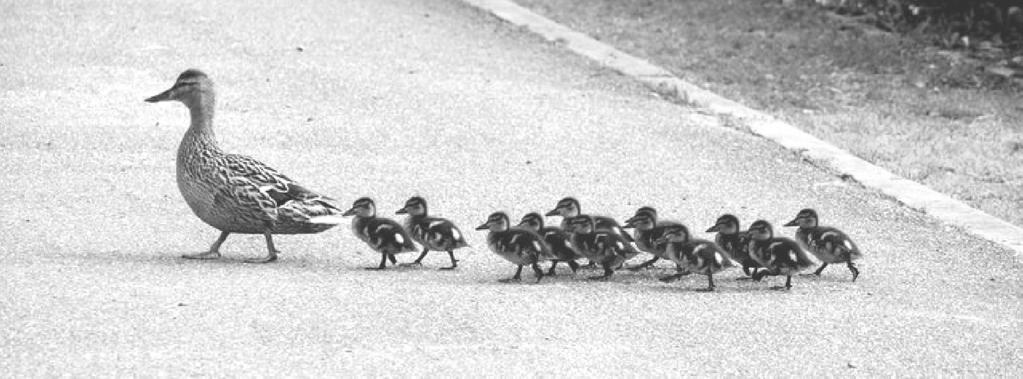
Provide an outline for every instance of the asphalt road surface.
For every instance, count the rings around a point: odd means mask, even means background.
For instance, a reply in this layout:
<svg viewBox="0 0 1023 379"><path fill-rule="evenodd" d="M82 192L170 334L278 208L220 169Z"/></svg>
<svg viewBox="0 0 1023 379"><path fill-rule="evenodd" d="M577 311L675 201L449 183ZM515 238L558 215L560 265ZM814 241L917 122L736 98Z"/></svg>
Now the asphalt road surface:
<svg viewBox="0 0 1023 379"><path fill-rule="evenodd" d="M720 126L719 121L654 97L640 86L455 1L361 1L235 2L217 5L196 1L3 2L0 8L0 177L0 373L4 377L67 375L278 375L635 376L722 375L1019 376L1023 371L1020 263L1008 252L820 170L769 142ZM620 272L605 283L564 275L539 283L502 284L515 268L486 249L485 234L470 230L494 211L547 211L566 194L580 198L584 212L626 218L640 205L657 206L663 218L682 221L701 232L723 212L735 212L746 224L759 217L781 224L803 207L817 207L825 223L846 229L866 252L855 284L843 266L828 268L822 278L796 278L790 292L769 291L780 279L757 283L738 281L739 269L718 275L716 293L693 292L706 284L702 276L664 285L654 278L670 271L667 263L640 273ZM254 156L314 189L349 203L361 196L373 196L385 215L397 210L409 196L418 194L430 201L431 211L458 223L473 246L459 251L460 269L449 273L435 269L448 263L443 252L428 256L423 267L371 272L378 259L342 225L324 234L276 238L283 259L274 264L252 265L240 261L265 254L261 236L232 236L223 247L223 261L188 261L178 256L206 249L218 233L194 217L177 192L174 169L176 147L189 119L179 103L146 104L142 100L169 87L180 72L193 66L207 71L219 87L216 131L224 149Z"/></svg>

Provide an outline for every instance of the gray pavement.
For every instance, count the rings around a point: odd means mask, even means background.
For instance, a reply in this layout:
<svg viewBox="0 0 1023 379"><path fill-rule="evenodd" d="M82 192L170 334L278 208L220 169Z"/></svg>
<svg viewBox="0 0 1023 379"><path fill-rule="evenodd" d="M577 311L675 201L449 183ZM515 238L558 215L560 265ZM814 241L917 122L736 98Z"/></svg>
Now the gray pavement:
<svg viewBox="0 0 1023 379"><path fill-rule="evenodd" d="M196 1L159 2L3 3L0 46L0 176L8 188L0 197L0 375L7 377L69 375L358 375L557 376L723 375L1018 376L1022 370L1020 264L1010 252L941 224L802 162L797 156L762 139L719 127L714 119L656 99L642 87L452 0L208 4ZM735 212L746 224L759 217L781 224L805 206L817 207L825 221L851 233L867 254L856 284L841 267L829 268L821 279L797 278L789 294L765 289L778 281L739 283L737 269L717 277L718 293L692 292L706 283L702 276L667 285L653 279L669 266L641 273L622 272L604 284L561 275L538 285L496 283L515 268L487 250L483 233L469 231L495 209L514 214L548 210L565 194L580 198L584 211L625 218L641 205L655 205L664 216L703 231L721 212ZM459 223L473 247L458 252L462 265L455 273L434 270L447 262L442 253L427 258L425 267L369 273L377 258L344 225L320 235L278 237L283 260L269 265L245 265L239 260L264 254L261 236L231 236L220 262L185 261L179 254L204 250L218 234L191 214L174 184L174 155L188 116L181 104L145 104L141 100L167 88L180 71L190 67L203 68L219 86L216 130L224 148L261 159L308 186L348 203L367 194L388 214L414 193L428 198L433 212Z"/></svg>

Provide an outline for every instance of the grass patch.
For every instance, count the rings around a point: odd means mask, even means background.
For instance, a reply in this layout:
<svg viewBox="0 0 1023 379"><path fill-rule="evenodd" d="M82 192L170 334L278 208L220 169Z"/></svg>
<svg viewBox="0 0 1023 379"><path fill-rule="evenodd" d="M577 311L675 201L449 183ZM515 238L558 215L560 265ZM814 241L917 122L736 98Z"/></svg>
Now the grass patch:
<svg viewBox="0 0 1023 379"><path fill-rule="evenodd" d="M985 73L983 68L914 39L887 33L879 33L835 21L818 8L781 6L778 0L517 0L520 4L632 54L645 58L685 79L723 95L772 114L872 162L1019 225L1023 225L1023 104L1020 100L1021 89L1011 80Z"/></svg>

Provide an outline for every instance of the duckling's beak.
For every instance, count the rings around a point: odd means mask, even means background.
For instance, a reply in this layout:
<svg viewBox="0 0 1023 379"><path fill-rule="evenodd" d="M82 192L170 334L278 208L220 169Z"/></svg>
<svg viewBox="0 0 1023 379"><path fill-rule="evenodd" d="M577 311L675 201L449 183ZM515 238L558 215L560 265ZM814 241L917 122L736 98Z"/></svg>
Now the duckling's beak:
<svg viewBox="0 0 1023 379"><path fill-rule="evenodd" d="M152 103L170 100L176 87L173 87L161 93L151 97L144 100L147 102Z"/></svg>
<svg viewBox="0 0 1023 379"><path fill-rule="evenodd" d="M351 208L343 213L342 216L351 216L356 214L356 210L355 208Z"/></svg>
<svg viewBox="0 0 1023 379"><path fill-rule="evenodd" d="M635 226L633 223L633 219L628 219L624 225L622 225L622 229L635 228Z"/></svg>
<svg viewBox="0 0 1023 379"><path fill-rule="evenodd" d="M485 223L476 227L475 230L485 230L489 229L489 222L487 223Z"/></svg>
<svg viewBox="0 0 1023 379"><path fill-rule="evenodd" d="M668 242L668 241L667 237L661 237L653 241L654 243L658 245L661 244Z"/></svg>
<svg viewBox="0 0 1023 379"><path fill-rule="evenodd" d="M716 224L705 231L708 232L718 232L720 229L720 225Z"/></svg>
<svg viewBox="0 0 1023 379"><path fill-rule="evenodd" d="M798 220L800 219L796 218L798 219L793 219L793 220L783 225L783 226L787 227L798 226Z"/></svg>
<svg viewBox="0 0 1023 379"><path fill-rule="evenodd" d="M404 208L402 208L398 210L397 209L396 214L406 214L409 212Z"/></svg>
<svg viewBox="0 0 1023 379"><path fill-rule="evenodd" d="M560 213L558 209L554 209L546 213L545 216L556 216L560 215Z"/></svg>

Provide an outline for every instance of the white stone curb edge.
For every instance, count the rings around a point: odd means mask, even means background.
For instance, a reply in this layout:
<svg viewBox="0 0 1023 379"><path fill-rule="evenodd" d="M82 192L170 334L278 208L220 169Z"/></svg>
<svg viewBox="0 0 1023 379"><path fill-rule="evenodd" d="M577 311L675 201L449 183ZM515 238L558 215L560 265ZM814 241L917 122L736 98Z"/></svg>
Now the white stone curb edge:
<svg viewBox="0 0 1023 379"><path fill-rule="evenodd" d="M562 44L570 50L639 81L664 97L707 110L716 115L731 117L748 127L752 133L771 140L791 150L797 151L807 159L850 177L868 188L877 190L912 208L922 211L944 222L961 227L980 237L1000 244L1014 251L1017 259L1023 259L1023 229L918 183L876 166L773 117L686 82L660 67L621 51L535 13L509 0L461 0L514 25L525 27L549 41Z"/></svg>

